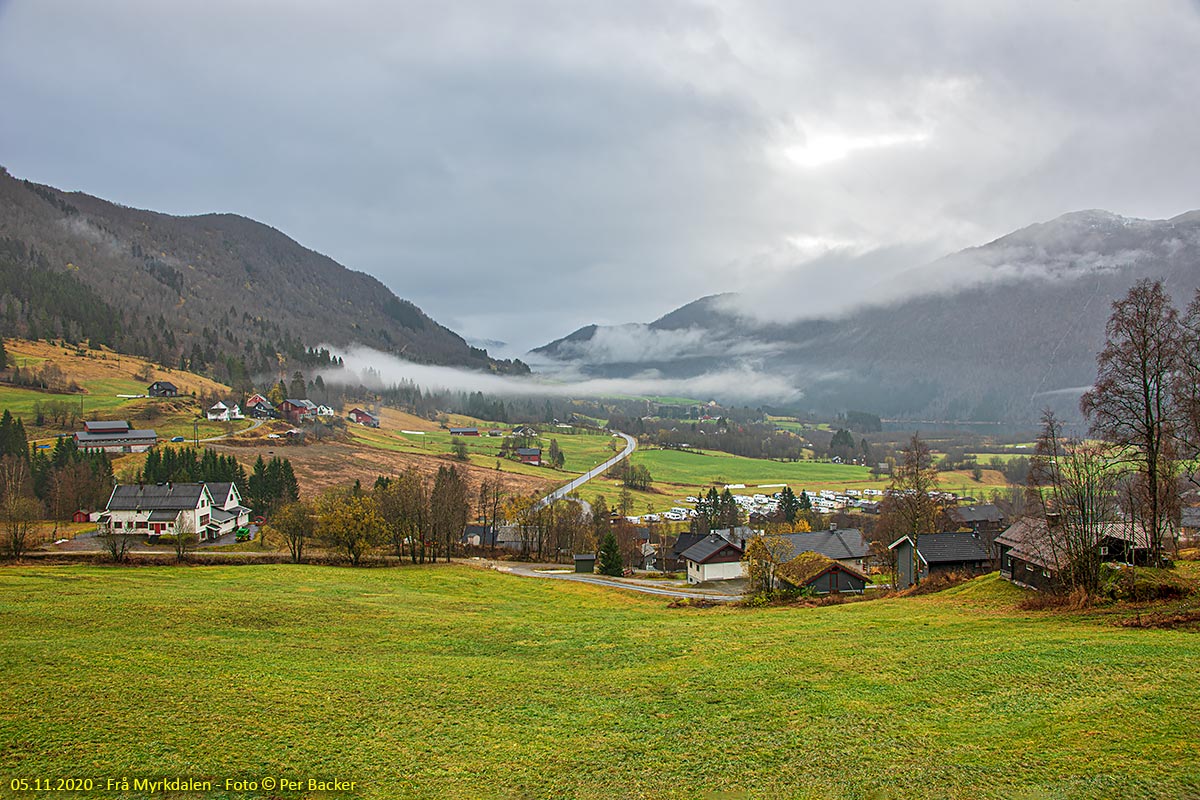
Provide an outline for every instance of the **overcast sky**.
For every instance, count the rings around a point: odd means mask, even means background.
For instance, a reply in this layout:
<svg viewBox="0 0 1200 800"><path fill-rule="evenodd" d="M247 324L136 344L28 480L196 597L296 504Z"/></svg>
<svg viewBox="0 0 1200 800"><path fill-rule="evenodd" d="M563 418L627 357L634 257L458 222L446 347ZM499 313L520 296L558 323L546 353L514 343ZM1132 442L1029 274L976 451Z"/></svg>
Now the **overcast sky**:
<svg viewBox="0 0 1200 800"><path fill-rule="evenodd" d="M1158 219L1200 206L1200 4L1192 2L760 2L277 2L0 2L0 162L21 177L169 213L235 212L263 221L352 268L369 272L463 335L534 347L590 322L647 321L699 296L732 289L756 292L777 309L820 305L822 295L1083 207Z"/></svg>

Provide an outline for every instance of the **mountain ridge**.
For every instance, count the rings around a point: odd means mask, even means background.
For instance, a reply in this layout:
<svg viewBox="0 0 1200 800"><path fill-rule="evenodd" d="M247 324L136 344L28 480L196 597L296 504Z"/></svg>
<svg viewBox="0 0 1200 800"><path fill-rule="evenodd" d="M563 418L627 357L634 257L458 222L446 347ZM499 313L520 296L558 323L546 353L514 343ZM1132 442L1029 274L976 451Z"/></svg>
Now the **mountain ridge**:
<svg viewBox="0 0 1200 800"><path fill-rule="evenodd" d="M266 224L240 215L218 212L181 216L123 206L88 194L17 179L0 166L0 238L5 244L0 270L6 278L0 296L4 322L14 333L61 337L75 341L89 338L90 323L63 320L39 298L25 297L17 276L44 270L96 297L120 323L104 343L166 363L191 362L230 383L244 373L271 371L321 360L317 346L366 345L417 362L513 373L528 371L520 362L494 360L371 276L348 268Z"/></svg>
<svg viewBox="0 0 1200 800"><path fill-rule="evenodd" d="M791 376L801 398L796 407L816 411L864 410L895 418L1034 421L1044 405L1077 418L1076 396L1092 382L1111 305L1140 277L1161 278L1180 303L1186 304L1200 281L1200 211L1190 211L1165 220L1140 220L1088 209L1027 226L988 242L903 271L888 287L896 296L870 300L848 309L785 320L755 314L744 295L720 292L693 300L647 324L621 327L587 326L531 351L554 366L565 363L581 374L615 378L651 372L667 378L690 378L738 365L766 374Z"/></svg>

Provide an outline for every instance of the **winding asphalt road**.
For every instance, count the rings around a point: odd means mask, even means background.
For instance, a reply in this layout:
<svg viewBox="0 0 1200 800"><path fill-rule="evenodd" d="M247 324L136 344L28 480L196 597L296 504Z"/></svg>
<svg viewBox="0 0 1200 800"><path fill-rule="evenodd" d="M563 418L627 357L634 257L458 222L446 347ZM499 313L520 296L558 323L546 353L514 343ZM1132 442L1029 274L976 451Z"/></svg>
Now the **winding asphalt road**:
<svg viewBox="0 0 1200 800"><path fill-rule="evenodd" d="M631 455L637 447L636 439L624 433L617 432L617 435L625 440L626 446L620 453L598 466L574 479L563 486L555 490L536 503L536 508L540 508L566 496L585 484L591 479L603 474L613 466Z"/></svg>

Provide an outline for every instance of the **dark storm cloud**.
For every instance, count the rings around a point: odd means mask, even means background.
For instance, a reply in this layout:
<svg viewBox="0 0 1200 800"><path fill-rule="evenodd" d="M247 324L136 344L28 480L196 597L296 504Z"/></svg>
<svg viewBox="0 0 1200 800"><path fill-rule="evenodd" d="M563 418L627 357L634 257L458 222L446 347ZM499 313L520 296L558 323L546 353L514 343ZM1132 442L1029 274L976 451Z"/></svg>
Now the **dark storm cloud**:
<svg viewBox="0 0 1200 800"><path fill-rule="evenodd" d="M699 295L740 289L762 299L764 313L788 315L815 301L804 287L861 292L898 269L1066 211L1097 206L1136 216L1170 216L1197 205L1200 166L1194 145L1200 82L1200 19L1192 3L903 3L852 4L606 3L202 4L17 2L0 10L0 96L7 118L0 130L0 161L18 175L176 214L228 210L263 220L354 268L370 272L463 334L536 345L585 323L649 319Z"/></svg>

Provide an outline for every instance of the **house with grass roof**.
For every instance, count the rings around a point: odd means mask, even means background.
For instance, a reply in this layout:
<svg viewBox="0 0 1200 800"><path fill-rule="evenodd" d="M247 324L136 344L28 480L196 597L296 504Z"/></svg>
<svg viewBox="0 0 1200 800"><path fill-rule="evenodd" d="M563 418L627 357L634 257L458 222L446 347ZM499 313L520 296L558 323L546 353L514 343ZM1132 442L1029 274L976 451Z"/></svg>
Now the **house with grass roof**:
<svg viewBox="0 0 1200 800"><path fill-rule="evenodd" d="M871 579L866 574L853 566L840 562L820 553L808 551L801 554L776 568L775 577L786 586L797 589L807 589L821 595L832 594L863 594Z"/></svg>

